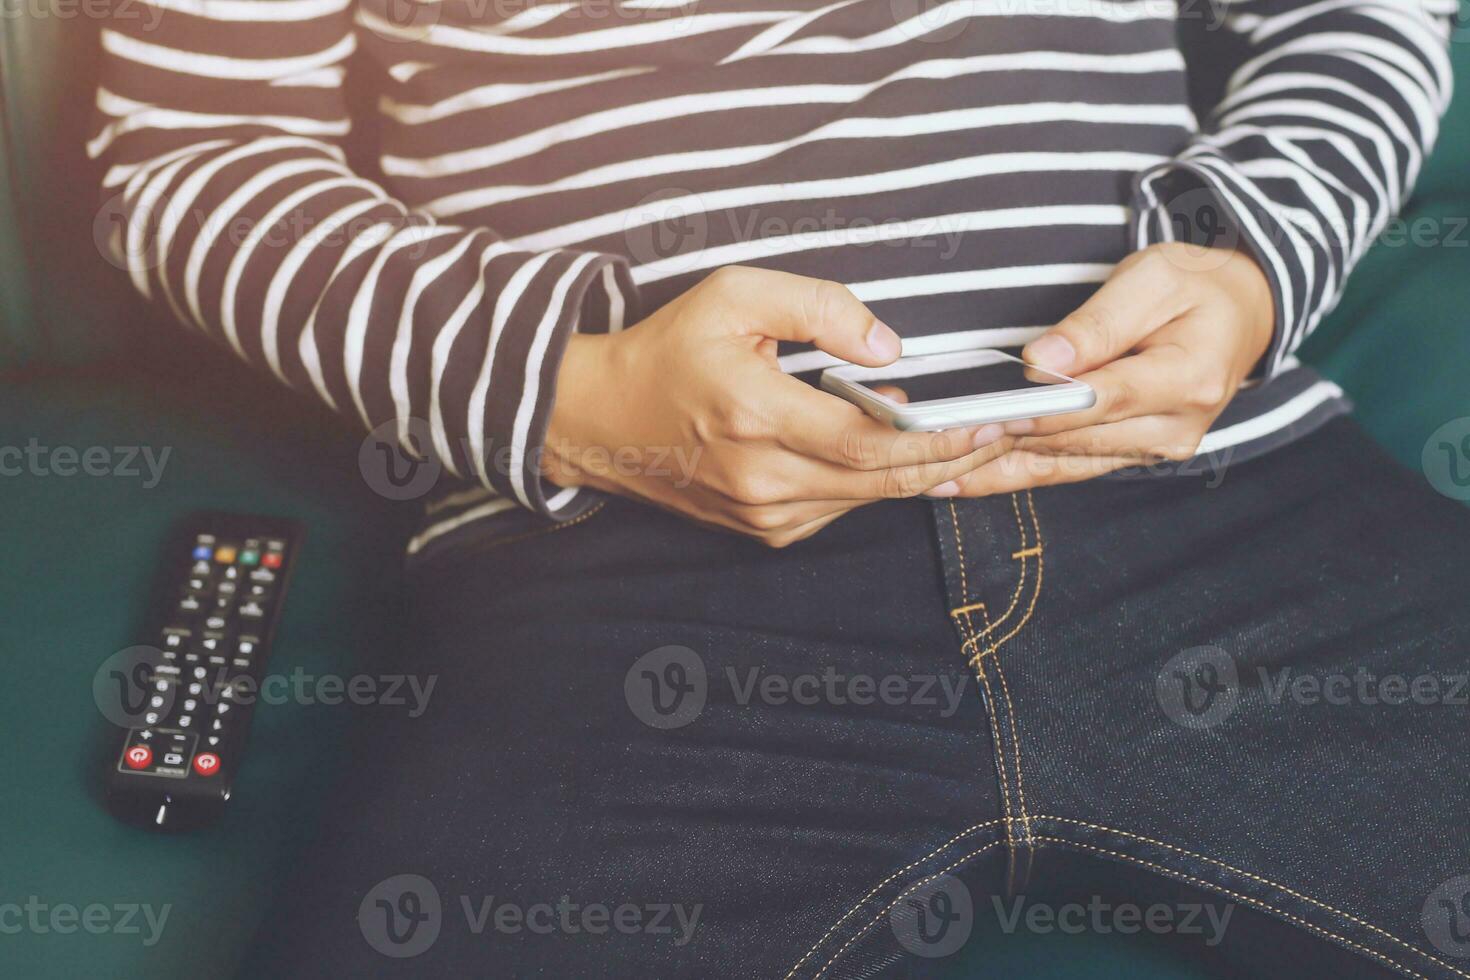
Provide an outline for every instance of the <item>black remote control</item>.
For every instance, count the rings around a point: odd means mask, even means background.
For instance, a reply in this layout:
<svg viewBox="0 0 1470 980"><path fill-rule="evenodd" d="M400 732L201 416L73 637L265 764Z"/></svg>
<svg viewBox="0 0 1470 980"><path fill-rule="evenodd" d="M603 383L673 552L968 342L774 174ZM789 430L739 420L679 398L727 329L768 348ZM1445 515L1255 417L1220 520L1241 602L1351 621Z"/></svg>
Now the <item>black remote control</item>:
<svg viewBox="0 0 1470 980"><path fill-rule="evenodd" d="M303 533L298 523L280 518L234 514L201 514L190 519L168 545L144 644L114 656L122 703L102 705L111 722L126 730L119 748L109 755L106 790L109 808L121 819L159 830L184 830L207 824L221 813L243 757L246 738Z"/></svg>

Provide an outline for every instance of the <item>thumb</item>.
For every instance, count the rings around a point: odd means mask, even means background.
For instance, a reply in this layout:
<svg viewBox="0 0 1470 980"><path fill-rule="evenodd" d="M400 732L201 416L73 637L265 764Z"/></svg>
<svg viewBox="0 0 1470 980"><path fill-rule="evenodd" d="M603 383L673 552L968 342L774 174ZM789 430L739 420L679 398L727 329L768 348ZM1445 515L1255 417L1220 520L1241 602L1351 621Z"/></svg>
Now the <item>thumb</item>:
<svg viewBox="0 0 1470 980"><path fill-rule="evenodd" d="M724 272L737 274L725 277L729 287L739 292L738 301L748 309L753 306L759 315L748 326L749 332L777 340L810 343L824 352L853 363L874 367L885 365L897 359L902 353L901 340L891 328L877 319L849 289L839 283L770 270L741 269L729 266Z"/></svg>
<svg viewBox="0 0 1470 980"><path fill-rule="evenodd" d="M1026 345L1022 353L1023 360L1039 367L1075 377L1122 357L1176 314L1171 302L1173 283L1155 270L1158 263L1132 262L1125 260L1102 286L1080 306L1040 337Z"/></svg>

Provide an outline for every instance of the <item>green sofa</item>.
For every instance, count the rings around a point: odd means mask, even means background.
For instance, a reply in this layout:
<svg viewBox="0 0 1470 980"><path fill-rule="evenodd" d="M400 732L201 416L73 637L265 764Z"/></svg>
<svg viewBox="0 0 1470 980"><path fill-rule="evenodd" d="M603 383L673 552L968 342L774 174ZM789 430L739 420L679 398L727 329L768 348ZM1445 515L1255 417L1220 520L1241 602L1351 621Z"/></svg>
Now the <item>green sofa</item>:
<svg viewBox="0 0 1470 980"><path fill-rule="evenodd" d="M20 475L0 475L0 520L7 531L0 568L0 659L12 673L0 689L9 746L2 750L5 790L0 795L0 906L36 907L37 923L11 933L0 916L0 977L197 977L232 973L279 880L301 850L332 835L315 821L342 756L347 708L294 704L268 706L257 716L252 752L225 820L187 837L156 835L119 824L102 809L96 788L104 728L91 696L93 674L107 655L133 643L164 529L180 515L195 509L238 509L292 515L309 525L306 548L280 637L275 669L352 675L370 651L393 643L403 515L358 477L359 434L309 401L267 383L139 307L125 280L94 245L95 173L82 156L97 25L75 4L8 15L0 35L0 447L37 447ZM1404 462L1417 468L1426 437L1445 421L1469 414L1470 231L1461 223L1470 211L1470 115L1461 98L1407 215L1405 241L1378 245L1364 263L1341 307L1312 340L1306 355L1356 396L1366 426ZM985 935L952 963L953 976L1200 976L1174 952L1140 937ZM113 924L129 904L170 908L157 942L142 919L140 932L94 931L49 914L59 907L105 906ZM147 447L163 465L160 474L68 475L59 447L100 447L119 465L133 447ZM1470 73L1470 44L1457 43L1454 57Z"/></svg>

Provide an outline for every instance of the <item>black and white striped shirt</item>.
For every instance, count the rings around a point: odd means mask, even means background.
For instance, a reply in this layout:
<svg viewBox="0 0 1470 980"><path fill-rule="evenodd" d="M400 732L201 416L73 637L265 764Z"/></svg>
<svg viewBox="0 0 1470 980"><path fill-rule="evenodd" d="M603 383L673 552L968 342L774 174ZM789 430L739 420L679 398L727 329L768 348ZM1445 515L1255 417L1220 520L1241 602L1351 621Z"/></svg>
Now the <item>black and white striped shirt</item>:
<svg viewBox="0 0 1470 980"><path fill-rule="evenodd" d="M961 343L1018 346L1076 307L1129 251L1170 237L1239 236L1271 279L1280 318L1261 384L1240 393L1200 449L1256 452L1345 409L1340 389L1296 364L1291 353L1336 301L1348 271L1406 198L1445 111L1452 83L1445 48L1455 0L1237 0L1216 6L1167 0L132 0L119 3L102 36L105 64L90 152L106 162L105 191L126 216L114 243L140 291L262 370L410 443L410 419L421 419L431 450L450 473L480 486L438 501L413 551L467 522L518 507L558 520L577 516L589 495L544 484L537 471L560 353L570 332L620 330L726 263L762 266L841 281L906 338L906 354ZM377 91L378 180L348 166L345 61L360 49ZM1225 70L1224 95L1205 120L1190 111L1182 39L1193 36ZM795 372L825 365L825 354L790 349L782 366Z"/></svg>

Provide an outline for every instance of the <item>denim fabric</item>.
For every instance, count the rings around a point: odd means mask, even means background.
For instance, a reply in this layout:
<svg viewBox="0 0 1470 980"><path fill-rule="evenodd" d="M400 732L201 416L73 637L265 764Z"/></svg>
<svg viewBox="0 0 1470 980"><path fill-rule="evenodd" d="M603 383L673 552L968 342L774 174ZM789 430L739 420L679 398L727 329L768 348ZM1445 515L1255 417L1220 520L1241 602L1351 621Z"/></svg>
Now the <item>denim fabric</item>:
<svg viewBox="0 0 1470 980"><path fill-rule="evenodd" d="M1470 832L1466 832L1470 514L1385 458L1343 418L1281 452L1199 478L1103 481L980 500L891 502L862 509L806 542L778 552L617 499L577 522L511 538L491 532L416 569L412 647L381 652L381 666L438 678L421 715L365 712L334 812L256 943L247 976L856 977L941 974L962 956L976 918L1003 919L1036 904L1162 902L1179 917L1192 902L1227 920L1214 936L1174 938L1219 974L1470 977Z"/></svg>

